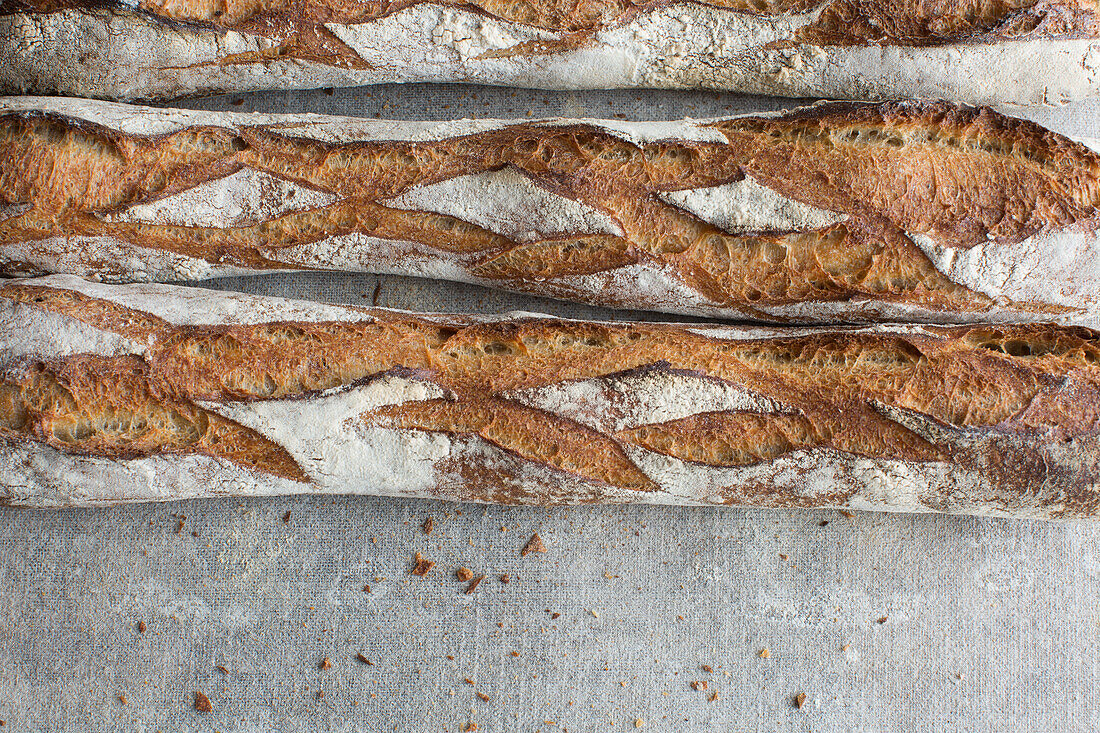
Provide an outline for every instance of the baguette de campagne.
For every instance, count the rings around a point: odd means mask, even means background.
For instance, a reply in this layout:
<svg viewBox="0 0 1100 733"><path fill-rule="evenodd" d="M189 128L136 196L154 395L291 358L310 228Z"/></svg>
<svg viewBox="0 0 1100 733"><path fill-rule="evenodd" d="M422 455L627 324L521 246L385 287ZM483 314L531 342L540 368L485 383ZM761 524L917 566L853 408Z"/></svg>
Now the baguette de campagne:
<svg viewBox="0 0 1100 733"><path fill-rule="evenodd" d="M1095 95L1100 88L1100 46L1096 2L1072 0L761 0L715 0L644 2L633 0L480 0L468 2L410 0L357 2L262 0L0 0L0 93L41 93L119 99L155 99L216 92L327 87L408 81L469 82L545 88L708 88L769 95L842 99L945 98L968 103L1057 103Z"/></svg>
<svg viewBox="0 0 1100 733"><path fill-rule="evenodd" d="M173 281L287 269L353 270L447 278L614 307L777 322L917 322L1032 321L1094 326L1100 321L1100 155L1037 125L990 111L941 103L823 104L787 113L700 121L633 123L605 120L393 122L307 115L255 115L154 109L71 99L15 98L0 101L0 271L13 276L65 272L105 281Z"/></svg>
<svg viewBox="0 0 1100 733"><path fill-rule="evenodd" d="M798 329L571 321L516 313L504 318L418 314L310 303L166 285L107 285L56 274L37 280L9 281L0 290L0 500L16 505L43 506L287 493L357 493L525 504L630 502L823 507L964 513L1050 518L1093 517L1100 505L1100 333L1084 328L1043 325L917 326Z"/></svg>

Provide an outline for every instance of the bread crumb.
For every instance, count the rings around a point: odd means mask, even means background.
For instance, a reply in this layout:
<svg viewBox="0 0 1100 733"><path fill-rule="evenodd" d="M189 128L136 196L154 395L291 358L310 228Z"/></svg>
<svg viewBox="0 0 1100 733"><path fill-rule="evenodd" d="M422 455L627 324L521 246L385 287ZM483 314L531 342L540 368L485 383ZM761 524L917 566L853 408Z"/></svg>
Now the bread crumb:
<svg viewBox="0 0 1100 733"><path fill-rule="evenodd" d="M643 727L644 723L644 719L639 718L634 721L634 726L635 728L639 728Z"/></svg>
<svg viewBox="0 0 1100 733"><path fill-rule="evenodd" d="M849 650L851 645L846 643L841 646L841 651L845 652Z"/></svg>
<svg viewBox="0 0 1100 733"><path fill-rule="evenodd" d="M886 623L887 619L888 620L887 616L883 616L877 619L877 623L882 624Z"/></svg>
<svg viewBox="0 0 1100 733"><path fill-rule="evenodd" d="M520 553L522 558L531 553L546 553L547 549L544 544L539 535L535 532L522 549Z"/></svg>
<svg viewBox="0 0 1100 733"><path fill-rule="evenodd" d="M478 724L475 722L469 722L466 726L464 730L468 733L475 732L473 731L478 731Z"/></svg>
<svg viewBox="0 0 1100 733"><path fill-rule="evenodd" d="M373 666L373 662L366 658L364 654L360 652L361 653L357 653L356 658L357 660L365 665L369 666Z"/></svg>
<svg viewBox="0 0 1100 733"><path fill-rule="evenodd" d="M456 570L456 575L457 579L463 582L469 581L473 576L473 572L465 567L461 567Z"/></svg>
<svg viewBox="0 0 1100 733"><path fill-rule="evenodd" d="M794 703L797 708L801 709L805 703L807 697L804 692L799 692L794 698Z"/></svg>
<svg viewBox="0 0 1100 733"><path fill-rule="evenodd" d="M553 612L552 614L551 612L551 619L554 620L558 619L561 615L561 614L557 612Z"/></svg>
<svg viewBox="0 0 1100 733"><path fill-rule="evenodd" d="M422 529L425 535L430 535L434 527L434 521L432 517L428 516L422 525Z"/></svg>
<svg viewBox="0 0 1100 733"><path fill-rule="evenodd" d="M506 584L510 582L510 575L506 574L502 574L500 577L500 582Z"/></svg>
<svg viewBox="0 0 1100 733"><path fill-rule="evenodd" d="M599 614L597 611L589 609L589 613L595 618L599 618Z"/></svg>
<svg viewBox="0 0 1100 733"><path fill-rule="evenodd" d="M465 591L467 595L474 593L479 584L485 579L486 575L481 575L471 580Z"/></svg>
<svg viewBox="0 0 1100 733"><path fill-rule="evenodd" d="M487 703L490 699L490 697L486 694L479 691L476 694L478 698Z"/></svg>
<svg viewBox="0 0 1100 733"><path fill-rule="evenodd" d="M840 509L839 512L842 516L849 519L855 517L854 513L845 509Z"/></svg>
<svg viewBox="0 0 1100 733"><path fill-rule="evenodd" d="M518 651L512 651L511 654L512 657L519 657L520 655Z"/></svg>
<svg viewBox="0 0 1100 733"><path fill-rule="evenodd" d="M469 685L475 685L475 681L469 678L464 678L464 682Z"/></svg>
<svg viewBox="0 0 1100 733"><path fill-rule="evenodd" d="M707 673L713 673L713 668L706 664L701 665L702 670Z"/></svg>
<svg viewBox="0 0 1100 733"><path fill-rule="evenodd" d="M330 658L324 657L318 664L319 669L323 670L327 670L332 668L333 664Z"/></svg>
<svg viewBox="0 0 1100 733"><path fill-rule="evenodd" d="M193 693L194 699L193 706L196 711L204 713L212 712L212 705L208 697L202 691L194 691Z"/></svg>
<svg viewBox="0 0 1100 733"><path fill-rule="evenodd" d="M128 700L124 694L120 694L118 697L120 704L124 705L128 705Z"/></svg>
<svg viewBox="0 0 1100 733"><path fill-rule="evenodd" d="M423 577L434 567L435 563L432 561L425 559L420 552L415 552L415 563L410 573L419 577Z"/></svg>
<svg viewBox="0 0 1100 733"><path fill-rule="evenodd" d="M363 591L367 593L371 593L371 586L369 585L364 585L363 590Z"/></svg>
<svg viewBox="0 0 1100 733"><path fill-rule="evenodd" d="M779 553L779 558L784 561L788 560L789 559L789 555L783 553Z"/></svg>
<svg viewBox="0 0 1100 733"><path fill-rule="evenodd" d="M690 687L694 690L698 691L702 691L707 689L708 685L707 681L703 680L698 680L690 683Z"/></svg>
<svg viewBox="0 0 1100 733"><path fill-rule="evenodd" d="M761 649L759 653L759 657L764 658L770 658L771 654L770 649L766 648Z"/></svg>
<svg viewBox="0 0 1100 733"><path fill-rule="evenodd" d="M707 698L708 702L716 702L718 699L718 695L717 691L713 691Z"/></svg>
<svg viewBox="0 0 1100 733"><path fill-rule="evenodd" d="M146 633L147 627L145 622L142 620L138 622L137 627L138 632L143 634Z"/></svg>

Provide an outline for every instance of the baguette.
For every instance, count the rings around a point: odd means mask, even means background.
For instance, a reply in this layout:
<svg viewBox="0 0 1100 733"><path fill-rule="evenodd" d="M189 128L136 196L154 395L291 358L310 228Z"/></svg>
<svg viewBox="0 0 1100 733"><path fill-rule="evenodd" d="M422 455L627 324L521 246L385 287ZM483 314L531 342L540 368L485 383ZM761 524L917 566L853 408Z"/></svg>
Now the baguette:
<svg viewBox="0 0 1100 733"><path fill-rule="evenodd" d="M515 504L602 503L823 507L1056 518L1096 516L1100 494L1100 332L1048 325L900 326L776 330L712 325L583 322L516 314L501 318L412 313L317 304L164 285L105 285L57 274L37 280L11 281L0 289L0 498L10 504L37 507L226 496L302 493L357 493Z"/></svg>
<svg viewBox="0 0 1100 733"><path fill-rule="evenodd" d="M89 0L0 0L0 93L57 94L129 100L266 89L295 89L410 81L467 82L543 88L706 88L768 95L844 99L945 98L968 103L1053 104L1095 95L1100 85L1096 4L1071 0L1015 0L993 3L970 0L807 0L652 2L613 0L514 2L286 2L282 0L142 0L103 4Z"/></svg>
<svg viewBox="0 0 1100 733"><path fill-rule="evenodd" d="M665 123L631 123L601 120L382 122L308 115L250 115L150 109L79 100L18 98L0 101L0 271L13 276L64 272L107 281L172 281L288 269L334 269L440 277L607 306L773 322L915 322L1038 321L1093 326L1100 311L1100 238L1097 233L1100 157L1084 146L1020 119L944 103L824 104L783 114Z"/></svg>

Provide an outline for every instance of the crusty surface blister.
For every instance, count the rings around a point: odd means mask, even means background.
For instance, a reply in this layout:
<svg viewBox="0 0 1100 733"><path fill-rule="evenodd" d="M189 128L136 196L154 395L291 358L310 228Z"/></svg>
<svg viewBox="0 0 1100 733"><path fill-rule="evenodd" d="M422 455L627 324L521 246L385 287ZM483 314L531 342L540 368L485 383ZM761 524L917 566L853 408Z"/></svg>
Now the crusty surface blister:
<svg viewBox="0 0 1100 733"><path fill-rule="evenodd" d="M65 272L108 281L181 280L284 269L331 269L411 274L453 279L608 306L778 322L920 322L1041 321L1095 325L1100 308L1100 236L1096 233L1100 157L1086 147L1035 125L993 112L941 103L825 104L781 114L665 123L632 123L603 120L383 122L308 115L250 115L150 109L78 100L15 98L0 102L0 270L15 276Z"/></svg>
<svg viewBox="0 0 1100 733"><path fill-rule="evenodd" d="M162 285L102 286L69 275L6 283L0 291L0 490L6 503L37 506L179 499L200 496L338 492L523 504L635 502L756 506L844 507L895 511L935 511L1048 518L1095 516L1100 485L1100 333L1082 328L1045 325L909 326L808 330L569 321L537 316L484 317L429 315L313 304Z"/></svg>
<svg viewBox="0 0 1100 733"><path fill-rule="evenodd" d="M129 100L272 88L284 89L415 81L459 81L547 88L711 88L759 94L842 99L945 98L972 103L1058 103L1095 94L1100 84L1096 4L1090 0L823 0L719 0L640 2L633 0L476 0L472 2L412 0L345 2L338 0L147 0L107 3L84 0L0 0L0 93L44 93Z"/></svg>

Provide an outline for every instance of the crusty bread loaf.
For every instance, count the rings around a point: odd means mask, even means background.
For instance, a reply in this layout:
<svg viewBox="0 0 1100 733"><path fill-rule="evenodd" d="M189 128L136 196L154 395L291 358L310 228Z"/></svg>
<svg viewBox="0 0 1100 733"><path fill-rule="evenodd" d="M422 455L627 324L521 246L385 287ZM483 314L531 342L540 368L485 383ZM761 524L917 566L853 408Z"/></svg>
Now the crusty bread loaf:
<svg viewBox="0 0 1100 733"><path fill-rule="evenodd" d="M633 0L443 1L354 2L259 0L143 0L104 4L85 0L0 0L0 93L43 93L121 99L152 99L224 91L325 87L408 81L461 81L543 88L711 88L758 94L842 99L945 98L972 103L1056 103L1096 94L1100 84L1096 3L1071 0L821 0L719 0L640 2Z"/></svg>
<svg viewBox="0 0 1100 733"><path fill-rule="evenodd" d="M36 506L303 492L345 492L507 503L631 502L824 507L1055 517L1094 517L1100 489L1100 334L1081 327L1034 326L882 326L860 329L771 330L724 326L580 322L517 314L501 319L358 309L160 285L103 286L66 275L6 283L0 291L0 490L7 503Z"/></svg>
<svg viewBox="0 0 1100 733"><path fill-rule="evenodd" d="M265 116L150 109L76 100L19 98L0 101L0 271L28 275L62 271L102 280L181 280L278 269L345 269L442 277L610 306L745 319L804 322L919 321L923 322L1040 321L1095 325L1100 312L1099 155L1030 122L944 103L824 104L784 114L666 123L567 120L400 123L311 116Z"/></svg>

